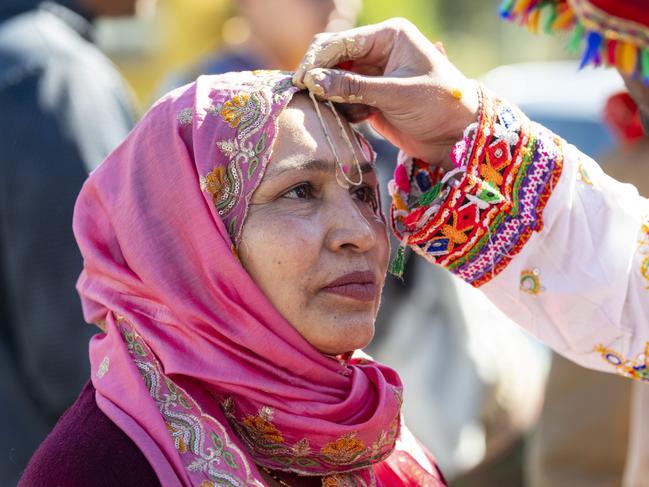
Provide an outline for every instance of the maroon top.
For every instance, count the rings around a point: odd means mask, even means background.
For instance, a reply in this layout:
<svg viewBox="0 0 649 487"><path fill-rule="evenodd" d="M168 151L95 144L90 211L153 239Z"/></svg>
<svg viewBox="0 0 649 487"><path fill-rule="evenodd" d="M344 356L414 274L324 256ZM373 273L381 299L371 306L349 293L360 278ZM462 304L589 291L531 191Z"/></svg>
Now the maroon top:
<svg viewBox="0 0 649 487"><path fill-rule="evenodd" d="M160 486L160 482L151 466L134 442L100 410L95 401L95 390L90 381L84 387L76 401L63 415L50 433L33 455L19 482L19 487L45 486L78 487L98 486L143 487Z"/></svg>

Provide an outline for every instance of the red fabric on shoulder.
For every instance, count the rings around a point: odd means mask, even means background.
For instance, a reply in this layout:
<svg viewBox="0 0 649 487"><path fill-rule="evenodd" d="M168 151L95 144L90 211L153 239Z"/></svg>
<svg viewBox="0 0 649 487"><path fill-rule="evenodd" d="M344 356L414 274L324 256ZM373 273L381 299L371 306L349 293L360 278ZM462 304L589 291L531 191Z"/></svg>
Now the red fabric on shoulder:
<svg viewBox="0 0 649 487"><path fill-rule="evenodd" d="M81 487L93 486L98 487L158 487L160 483L151 466L132 440L109 419L98 407L95 400L95 388L88 382L73 405L64 413L51 432L35 452L25 470L19 482L18 487L54 486Z"/></svg>

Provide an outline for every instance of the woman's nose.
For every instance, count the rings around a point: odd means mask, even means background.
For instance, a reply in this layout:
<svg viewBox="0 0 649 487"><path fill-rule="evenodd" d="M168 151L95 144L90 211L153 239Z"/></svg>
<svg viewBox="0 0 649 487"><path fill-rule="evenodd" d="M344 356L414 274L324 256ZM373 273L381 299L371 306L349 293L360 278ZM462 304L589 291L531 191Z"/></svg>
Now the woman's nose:
<svg viewBox="0 0 649 487"><path fill-rule="evenodd" d="M337 251L348 249L360 253L367 252L375 246L377 241L376 224L372 224L370 220L374 215L369 216L370 210L366 210L364 215L361 203L349 194L345 193L333 199L327 211L328 226L327 239L326 243L330 250Z"/></svg>

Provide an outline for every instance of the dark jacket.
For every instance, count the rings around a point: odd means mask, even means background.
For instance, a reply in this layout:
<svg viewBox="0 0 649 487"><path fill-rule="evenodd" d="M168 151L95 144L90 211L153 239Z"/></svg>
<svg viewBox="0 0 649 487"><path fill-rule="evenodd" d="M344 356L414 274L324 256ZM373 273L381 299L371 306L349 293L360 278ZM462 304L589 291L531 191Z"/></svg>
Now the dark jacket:
<svg viewBox="0 0 649 487"><path fill-rule="evenodd" d="M49 2L37 7L35 1L3 0L0 4L0 139L0 410L4 425L0 440L0 477L2 485L14 485L20 472L36 447L49 431L61 413L73 402L87 378L89 369L87 343L94 330L83 322L78 297L74 288L82 263L71 229L73 205L88 170L96 166L127 134L133 119L130 99L122 80L110 62L89 41L91 26L88 19L61 5Z"/></svg>

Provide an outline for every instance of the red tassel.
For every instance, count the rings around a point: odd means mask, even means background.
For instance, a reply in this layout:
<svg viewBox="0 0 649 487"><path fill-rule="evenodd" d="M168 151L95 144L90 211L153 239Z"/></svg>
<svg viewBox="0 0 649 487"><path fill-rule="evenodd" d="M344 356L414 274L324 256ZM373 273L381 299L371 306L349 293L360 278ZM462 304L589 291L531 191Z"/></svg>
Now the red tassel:
<svg viewBox="0 0 649 487"><path fill-rule="evenodd" d="M608 65L615 66L616 64L616 54L617 44L618 44L616 40L610 39L607 44L606 56L606 60Z"/></svg>

